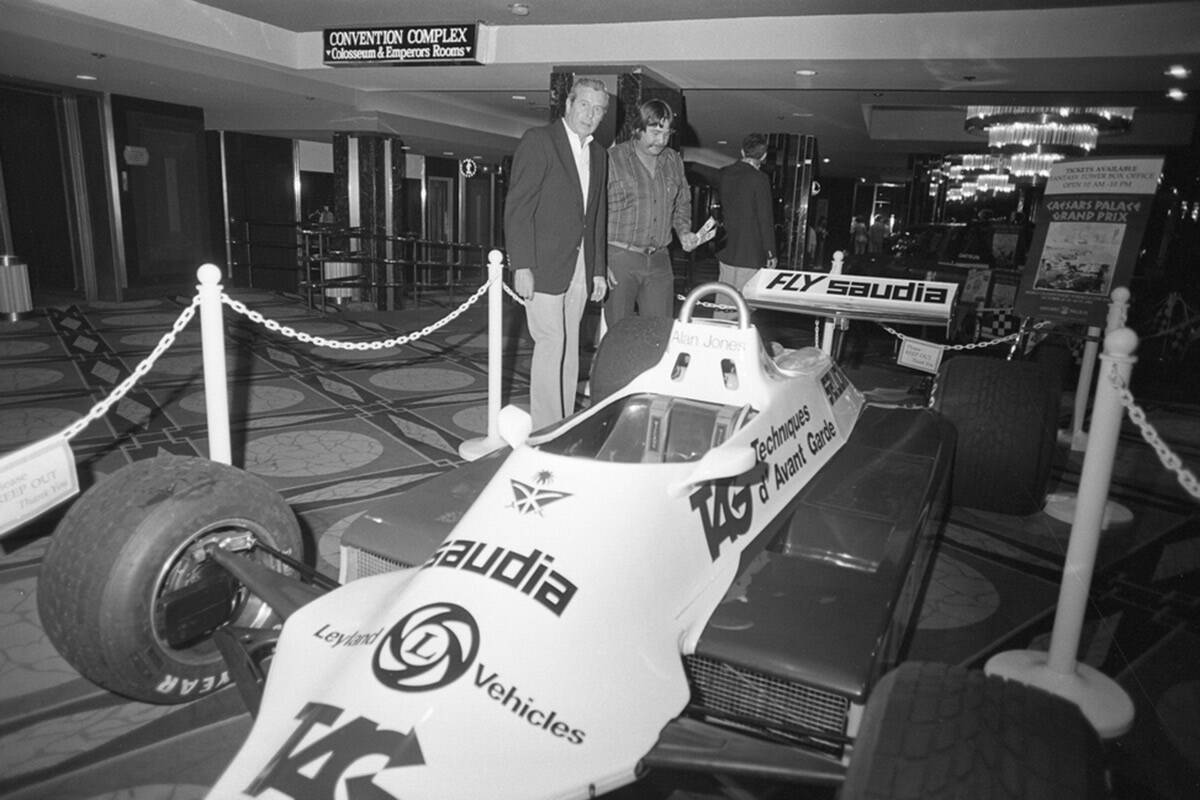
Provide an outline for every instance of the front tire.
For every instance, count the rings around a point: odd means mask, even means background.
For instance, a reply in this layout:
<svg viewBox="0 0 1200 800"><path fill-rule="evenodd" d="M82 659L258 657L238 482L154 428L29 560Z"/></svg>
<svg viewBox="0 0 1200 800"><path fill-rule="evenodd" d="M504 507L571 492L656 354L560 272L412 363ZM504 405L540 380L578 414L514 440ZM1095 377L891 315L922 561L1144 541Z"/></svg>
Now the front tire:
<svg viewBox="0 0 1200 800"><path fill-rule="evenodd" d="M976 356L959 356L943 362L935 383L930 404L954 424L958 434L952 482L952 504L960 506L1021 516L1042 510L1056 448L1061 381L1040 364Z"/></svg>
<svg viewBox="0 0 1200 800"><path fill-rule="evenodd" d="M988 798L992 800L1080 800L1107 797L1101 741L1076 704L1036 688L973 670L939 664L904 663L881 680L868 702L839 800L949 800L953 798Z"/></svg>
<svg viewBox="0 0 1200 800"><path fill-rule="evenodd" d="M204 554L204 547L217 544L256 559L283 573L286 567L254 545L259 541L297 559L303 555L303 541L296 518L282 497L259 478L232 467L199 458L166 456L133 463L93 487L75 502L54 532L43 562L38 585L38 607L44 629L59 653L89 681L128 698L159 704L184 703L209 693L230 682L225 664L209 633L224 622L259 628L277 625L280 619ZM171 603L185 597L204 599L182 607ZM196 612L181 618L180 607Z"/></svg>

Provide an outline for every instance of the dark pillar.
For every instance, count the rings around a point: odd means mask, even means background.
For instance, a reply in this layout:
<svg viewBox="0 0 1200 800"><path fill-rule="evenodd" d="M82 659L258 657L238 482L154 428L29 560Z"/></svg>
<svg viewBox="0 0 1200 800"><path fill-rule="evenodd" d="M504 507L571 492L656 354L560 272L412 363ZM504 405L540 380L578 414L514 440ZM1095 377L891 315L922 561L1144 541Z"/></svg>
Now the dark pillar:
<svg viewBox="0 0 1200 800"><path fill-rule="evenodd" d="M805 244L809 219L809 209L817 157L816 138L812 135L768 133L768 156L762 167L771 177L773 198L775 205L776 236L781 268L808 269Z"/></svg>
<svg viewBox="0 0 1200 800"><path fill-rule="evenodd" d="M370 286L370 296L363 298L382 310L396 307L402 275L395 264L400 256L394 236L420 222L405 219L405 153L401 139L384 133L338 133L333 135L333 154L336 225L361 234L345 241L349 261L360 264Z"/></svg>

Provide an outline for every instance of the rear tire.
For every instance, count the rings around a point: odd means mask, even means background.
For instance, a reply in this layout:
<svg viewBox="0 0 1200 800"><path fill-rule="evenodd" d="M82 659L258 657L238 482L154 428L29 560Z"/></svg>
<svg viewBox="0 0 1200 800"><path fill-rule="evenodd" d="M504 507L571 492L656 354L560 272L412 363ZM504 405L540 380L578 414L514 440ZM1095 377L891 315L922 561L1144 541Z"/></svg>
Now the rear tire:
<svg viewBox="0 0 1200 800"><path fill-rule="evenodd" d="M948 800L952 798L986 798L994 800L1078 800L1108 796L1100 738L1074 703L1041 690L972 670L939 664L905 663L883 678L869 699L840 796L841 800Z"/></svg>
<svg viewBox="0 0 1200 800"><path fill-rule="evenodd" d="M276 560L253 546L252 538L298 559L303 554L303 541L295 516L282 497L261 479L233 467L198 458L167 456L136 462L96 485L76 501L55 530L43 561L37 589L39 614L47 635L60 654L87 679L104 688L133 699L160 704L187 703L230 682L224 661L208 633L227 620L246 627L270 627L280 622L270 609L244 590L225 571L203 555L204 545L219 541L282 572L288 571ZM181 642L179 621L166 620L162 600L173 592L209 588L215 622Z"/></svg>
<svg viewBox="0 0 1200 800"><path fill-rule="evenodd" d="M1057 441L1061 381L1042 365L975 356L961 356L944 361L934 386L930 404L955 424L958 434L952 483L952 501L955 505L1022 516L1042 510Z"/></svg>
<svg viewBox="0 0 1200 800"><path fill-rule="evenodd" d="M590 378L591 396L593 403L597 402L619 390L643 372L658 363L666 349L674 321L667 317L648 317L632 316L625 318L606 332L599 345Z"/></svg>

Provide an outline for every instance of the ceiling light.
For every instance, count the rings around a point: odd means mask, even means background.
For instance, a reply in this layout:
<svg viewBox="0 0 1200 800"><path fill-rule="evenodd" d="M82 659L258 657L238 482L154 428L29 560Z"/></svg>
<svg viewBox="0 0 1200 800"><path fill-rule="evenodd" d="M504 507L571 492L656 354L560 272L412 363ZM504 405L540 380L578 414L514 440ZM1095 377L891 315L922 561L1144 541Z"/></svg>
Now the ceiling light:
<svg viewBox="0 0 1200 800"><path fill-rule="evenodd" d="M1191 70L1182 65L1173 65L1163 72L1164 74L1178 79L1184 79L1190 76Z"/></svg>
<svg viewBox="0 0 1200 800"><path fill-rule="evenodd" d="M508 7L511 13L516 16L527 16L530 12L530 7L525 3L510 3Z"/></svg>
<svg viewBox="0 0 1200 800"><path fill-rule="evenodd" d="M1167 92L1167 96L1173 100L1178 101L1186 100L1187 92L1178 88L1172 88Z"/></svg>
<svg viewBox="0 0 1200 800"><path fill-rule="evenodd" d="M721 145L727 145L729 141L725 140L717 140L716 144Z"/></svg>
<svg viewBox="0 0 1200 800"><path fill-rule="evenodd" d="M515 101L523 101L527 99L525 95L511 95L511 99Z"/></svg>
<svg viewBox="0 0 1200 800"><path fill-rule="evenodd" d="M93 81L97 80L97 76L86 74L77 74L74 78L85 81Z"/></svg>
<svg viewBox="0 0 1200 800"><path fill-rule="evenodd" d="M805 117L805 118L814 116L813 112L792 112L792 117Z"/></svg>
<svg viewBox="0 0 1200 800"><path fill-rule="evenodd" d="M454 156L454 152L450 151L443 151L443 155L448 156Z"/></svg>
<svg viewBox="0 0 1200 800"><path fill-rule="evenodd" d="M810 77L818 74L817 70L807 69L797 69L794 73L798 76Z"/></svg>
<svg viewBox="0 0 1200 800"><path fill-rule="evenodd" d="M1005 153L1057 153L1063 155L1083 155L1095 149L1099 136L1127 132L1131 129L1134 107L1051 107L1029 106L969 106L964 127L967 132L988 135L989 148Z"/></svg>

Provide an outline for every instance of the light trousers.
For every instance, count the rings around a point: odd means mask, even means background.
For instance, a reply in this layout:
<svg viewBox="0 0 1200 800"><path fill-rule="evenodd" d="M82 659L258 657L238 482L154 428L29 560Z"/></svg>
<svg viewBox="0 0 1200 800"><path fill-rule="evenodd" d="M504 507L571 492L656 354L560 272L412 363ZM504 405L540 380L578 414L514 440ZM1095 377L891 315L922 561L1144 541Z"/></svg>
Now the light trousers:
<svg viewBox="0 0 1200 800"><path fill-rule="evenodd" d="M526 321L534 346L531 367L530 408L533 431L553 424L574 413L579 374L579 344L580 326L587 300L586 271L581 253L571 281L564 294L548 294L535 291L526 306Z"/></svg>

